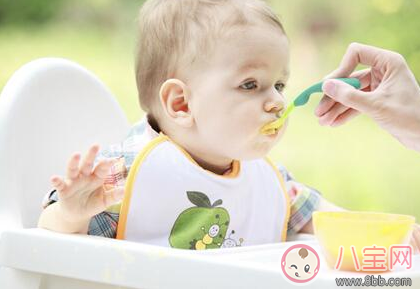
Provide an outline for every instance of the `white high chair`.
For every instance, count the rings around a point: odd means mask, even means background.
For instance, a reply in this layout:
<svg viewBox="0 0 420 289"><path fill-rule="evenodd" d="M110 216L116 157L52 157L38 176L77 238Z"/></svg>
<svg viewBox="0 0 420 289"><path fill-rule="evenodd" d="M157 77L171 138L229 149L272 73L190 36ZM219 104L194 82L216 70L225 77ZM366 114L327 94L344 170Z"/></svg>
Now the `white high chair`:
<svg viewBox="0 0 420 289"><path fill-rule="evenodd" d="M295 288L296 285L288 283L281 273L280 260L284 251L294 243L286 243L228 249L212 250L200 253L191 251L157 247L144 244L90 236L59 234L36 228L37 220L41 211L41 200L50 189L49 178L51 174L64 173L67 157L74 151L84 151L93 143L104 145L121 141L128 131L129 124L121 109L109 91L94 75L75 63L62 59L46 58L31 62L17 71L6 85L0 97L0 289L13 289L58 288L62 289L79 288L89 289L100 288L272 288ZM339 273L329 270L322 259L320 273L308 288L337 288L334 279L338 276L356 276L350 273ZM300 241L319 249L315 240ZM419 283L419 274L414 276Z"/></svg>

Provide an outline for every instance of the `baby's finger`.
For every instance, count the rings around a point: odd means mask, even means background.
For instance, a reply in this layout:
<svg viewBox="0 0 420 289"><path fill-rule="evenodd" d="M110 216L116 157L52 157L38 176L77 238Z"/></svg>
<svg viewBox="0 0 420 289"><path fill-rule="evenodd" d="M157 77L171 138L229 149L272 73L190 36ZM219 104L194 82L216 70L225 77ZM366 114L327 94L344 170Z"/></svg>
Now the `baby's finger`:
<svg viewBox="0 0 420 289"><path fill-rule="evenodd" d="M99 145L95 145L91 146L87 154L83 160L81 164L80 170L83 175L85 176L89 176L92 172L92 170L95 158L99 150Z"/></svg>
<svg viewBox="0 0 420 289"><path fill-rule="evenodd" d="M79 174L79 165L80 157L81 157L80 153L75 153L70 159L67 166L67 178L70 179L75 179Z"/></svg>
<svg viewBox="0 0 420 289"><path fill-rule="evenodd" d="M61 192L65 190L66 188L66 184L62 178L58 176L52 176L50 180L52 185L57 191Z"/></svg>
<svg viewBox="0 0 420 289"><path fill-rule="evenodd" d="M104 191L104 197L105 207L108 207L113 205L117 203L123 199L124 195L124 187L123 187L116 186L111 189L106 191Z"/></svg>
<svg viewBox="0 0 420 289"><path fill-rule="evenodd" d="M110 169L115 162L114 160L109 160L101 160L95 167L93 171L93 174L97 176L97 177L101 179L105 179L109 173Z"/></svg>
<svg viewBox="0 0 420 289"><path fill-rule="evenodd" d="M336 102L330 110L326 113L320 117L319 121L320 125L330 125L335 121L337 117L349 109L349 108L337 102Z"/></svg>
<svg viewBox="0 0 420 289"><path fill-rule="evenodd" d="M335 127L345 124L347 122L360 114L360 112L351 108L349 108L349 109L337 117L330 125L330 126Z"/></svg>

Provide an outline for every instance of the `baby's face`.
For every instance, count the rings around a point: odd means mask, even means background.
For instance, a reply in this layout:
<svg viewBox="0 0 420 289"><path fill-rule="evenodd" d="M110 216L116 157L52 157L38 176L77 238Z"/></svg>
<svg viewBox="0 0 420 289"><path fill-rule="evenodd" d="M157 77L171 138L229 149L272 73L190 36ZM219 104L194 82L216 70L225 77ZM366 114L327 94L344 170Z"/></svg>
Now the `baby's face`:
<svg viewBox="0 0 420 289"><path fill-rule="evenodd" d="M276 119L277 113L285 107L285 98L283 94L283 88L287 81L289 72L289 48L287 38L281 31L270 26L261 25L245 27L232 31L228 39L220 40L216 44L214 53L207 59L205 64L195 67L189 74L188 84L191 90L191 99L190 108L194 117L197 130L197 141L201 147L220 156L232 159L254 159L266 155L283 134L284 128L272 135L262 135L261 128L266 124Z"/></svg>

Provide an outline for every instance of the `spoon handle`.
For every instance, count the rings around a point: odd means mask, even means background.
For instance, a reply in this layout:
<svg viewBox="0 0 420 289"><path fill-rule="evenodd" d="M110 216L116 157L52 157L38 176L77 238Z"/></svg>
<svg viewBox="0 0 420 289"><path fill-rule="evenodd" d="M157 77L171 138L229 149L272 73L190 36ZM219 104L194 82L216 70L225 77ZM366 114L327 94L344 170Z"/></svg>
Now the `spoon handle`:
<svg viewBox="0 0 420 289"><path fill-rule="evenodd" d="M302 92L293 102L295 106L301 106L307 103L311 94L319 92L322 92L322 88L324 81L315 84L311 86ZM344 82L352 86L357 89L359 89L361 85L359 79L355 78L336 78L336 80L339 80Z"/></svg>

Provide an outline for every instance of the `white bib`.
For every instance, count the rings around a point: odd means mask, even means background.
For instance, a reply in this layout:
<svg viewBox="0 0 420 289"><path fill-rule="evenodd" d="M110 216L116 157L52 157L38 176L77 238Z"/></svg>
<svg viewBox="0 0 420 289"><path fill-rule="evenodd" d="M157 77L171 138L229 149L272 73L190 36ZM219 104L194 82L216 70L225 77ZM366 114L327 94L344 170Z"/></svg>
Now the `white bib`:
<svg viewBox="0 0 420 289"><path fill-rule="evenodd" d="M217 175L200 167L187 152L173 142L166 135L161 135L149 142L137 156L130 169L125 188L125 195L121 208L117 233L117 239L123 239L156 245L187 249L203 249L252 245L285 241L290 208L289 201L282 176L267 158L248 161L234 161L232 172L226 176Z"/></svg>

